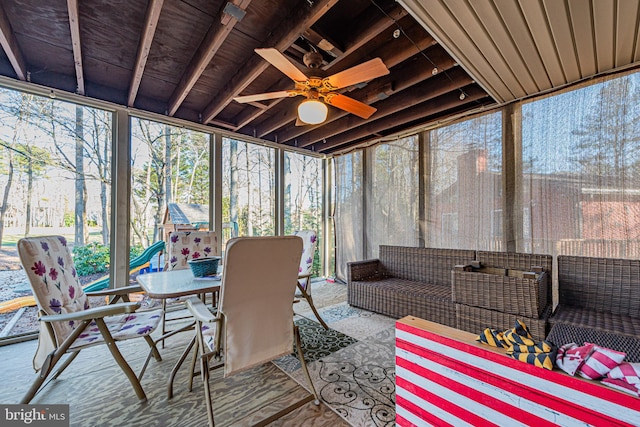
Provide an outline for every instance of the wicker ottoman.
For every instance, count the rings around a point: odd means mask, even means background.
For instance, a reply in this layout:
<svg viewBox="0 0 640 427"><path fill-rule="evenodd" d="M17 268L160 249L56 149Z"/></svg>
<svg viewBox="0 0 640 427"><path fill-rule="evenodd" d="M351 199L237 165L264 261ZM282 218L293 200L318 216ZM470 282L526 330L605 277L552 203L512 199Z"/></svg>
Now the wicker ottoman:
<svg viewBox="0 0 640 427"><path fill-rule="evenodd" d="M551 305L548 305L540 318L535 318L523 316L461 304L455 304L456 308L456 328L477 334L480 334L485 328L490 328L502 331L513 328L516 324L516 320L520 320L526 325L534 339L538 341L545 339L547 335L547 319L551 312Z"/></svg>

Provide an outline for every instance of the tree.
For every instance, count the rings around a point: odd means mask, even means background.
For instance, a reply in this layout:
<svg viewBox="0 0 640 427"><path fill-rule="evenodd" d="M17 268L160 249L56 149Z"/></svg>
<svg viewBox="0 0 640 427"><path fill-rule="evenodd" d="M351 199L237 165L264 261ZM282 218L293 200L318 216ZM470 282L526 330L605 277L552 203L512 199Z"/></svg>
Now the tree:
<svg viewBox="0 0 640 427"><path fill-rule="evenodd" d="M3 142L4 147L8 154L7 173L8 178L4 189L2 206L0 210L0 248L4 231L4 223L13 183L14 173L16 169L24 171L27 175L28 183L26 202L26 209L25 236L29 233L31 222L31 206L33 182L35 174L41 174L45 156L39 148L35 146L32 136L24 130L28 127L33 111L32 107L36 98L28 93L10 92L5 92L7 102L3 104L3 112L7 119L11 118L14 123L12 130L12 139L10 143ZM24 140L31 138L28 142ZM25 141L21 144L20 140Z"/></svg>
<svg viewBox="0 0 640 427"><path fill-rule="evenodd" d="M74 244L77 246L84 246L86 241L85 236L86 211L85 198L86 189L84 171L84 165L83 122L83 108L77 104L75 110L76 114L75 123L75 222L74 226L75 230L75 239Z"/></svg>
<svg viewBox="0 0 640 427"><path fill-rule="evenodd" d="M12 186L14 169L13 162L13 151L4 141L0 141L5 148L4 148L7 152L7 181L3 193L2 203L0 206L0 248L2 248L2 244L4 231L5 217L8 207L9 194Z"/></svg>
<svg viewBox="0 0 640 427"><path fill-rule="evenodd" d="M110 219L110 211L109 207L111 184L111 167L112 123L112 114L104 110L92 109L87 109L91 119L90 120L91 125L88 131L89 136L84 139L89 142L87 151L96 154L87 156L90 164L94 165L97 171L100 187L101 223L101 229L102 243L108 246L110 235L109 231Z"/></svg>
<svg viewBox="0 0 640 427"><path fill-rule="evenodd" d="M132 168L132 200L133 208L131 225L134 236L132 244L137 241L145 247L150 244L147 228L150 219L147 215L152 214L152 236L156 241L159 233L159 227L162 217L162 211L166 204L166 182L168 178L165 174L166 169L165 164L167 160L166 137L163 126L158 123L137 119L133 123L137 124L135 136L137 141L141 143L140 149L132 154L132 164L137 167ZM143 162L138 164L138 154ZM159 143L164 140L164 144Z"/></svg>
<svg viewBox="0 0 640 427"><path fill-rule="evenodd" d="M3 195L2 204L0 207L0 249L2 245L4 231L5 217L8 208L9 195L13 184L14 170L14 156L15 146L19 130L25 120L23 110L21 107L16 110L8 110L2 111L9 116L17 117L16 123L13 129L13 134L11 142L9 143L2 141L3 150L5 150L7 154L7 181L4 188ZM29 101L25 94L23 94L20 99L20 106ZM8 103L3 104L10 108L14 104Z"/></svg>
<svg viewBox="0 0 640 427"><path fill-rule="evenodd" d="M16 145L16 151L19 155L16 158L16 165L18 169L26 174L27 178L27 184L26 205L25 214L26 214L24 235L27 236L30 234L30 228L32 221L32 217L33 185L34 181L45 174L45 165L50 162L50 157L48 152L37 146L31 141Z"/></svg>
<svg viewBox="0 0 640 427"><path fill-rule="evenodd" d="M616 187L622 186L626 176L639 160L637 153L640 131L638 124L639 113L634 105L640 97L640 88L632 82L631 75L623 78L617 78L601 84L597 90L597 102L592 104L589 111L581 122L583 126L573 130L572 134L580 137L573 147L571 159L580 166L580 174L602 177L606 176L611 178L610 183ZM596 90L595 86L589 90Z"/></svg>

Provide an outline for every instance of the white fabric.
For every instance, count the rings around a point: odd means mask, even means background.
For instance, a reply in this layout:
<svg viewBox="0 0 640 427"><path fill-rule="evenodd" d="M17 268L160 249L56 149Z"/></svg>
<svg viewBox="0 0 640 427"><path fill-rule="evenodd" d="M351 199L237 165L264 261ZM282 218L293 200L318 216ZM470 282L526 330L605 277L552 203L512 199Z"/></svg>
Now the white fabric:
<svg viewBox="0 0 640 427"><path fill-rule="evenodd" d="M190 268L188 262L190 260L219 255L218 250L218 240L216 231L175 231L170 233L167 252L165 270L173 270Z"/></svg>
<svg viewBox="0 0 640 427"><path fill-rule="evenodd" d="M296 236L247 237L235 238L228 241L224 259L224 271L221 291L220 310L225 315L223 338L223 347L225 354L225 376L259 365L293 352L293 310L292 305L300 260L303 247L302 239Z"/></svg>
<svg viewBox="0 0 640 427"><path fill-rule="evenodd" d="M313 260L317 244L317 233L313 230L303 230L294 232L294 235L303 239L303 249L299 267L299 275L310 275L313 267ZM298 280L305 291L310 280L310 277L306 277Z"/></svg>

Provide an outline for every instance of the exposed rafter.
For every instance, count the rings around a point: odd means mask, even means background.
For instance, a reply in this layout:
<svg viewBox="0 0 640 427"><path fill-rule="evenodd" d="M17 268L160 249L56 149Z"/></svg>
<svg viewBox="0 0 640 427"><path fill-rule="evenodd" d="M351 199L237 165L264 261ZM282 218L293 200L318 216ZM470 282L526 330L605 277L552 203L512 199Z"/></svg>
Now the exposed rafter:
<svg viewBox="0 0 640 427"><path fill-rule="evenodd" d="M399 6L395 5L393 9L385 14L385 18L381 19L381 14L379 10L374 9L366 16L361 17L350 32L352 35L352 39L345 42L345 47L344 54L330 63L328 67L335 67L337 63L349 57L349 55L355 52L362 47L372 39L372 35L378 35L407 15L407 11Z"/></svg>
<svg viewBox="0 0 640 427"><path fill-rule="evenodd" d="M127 103L128 106L133 106L145 68L151 46L157 26L164 0L150 0L147 10L144 26L137 53L136 61L133 74L130 85Z"/></svg>
<svg viewBox="0 0 640 427"><path fill-rule="evenodd" d="M356 48L364 45L372 40L383 31L394 25L396 21L406 15L406 11L400 7L396 7L392 12L386 16L376 13L376 20L372 17L366 20L368 25L360 32L358 37L352 40L350 44L346 46L345 51L328 64L323 67L324 71L338 72L349 67L344 62L340 63L341 60L356 51ZM295 120L295 110L292 114L280 120L272 119L255 131L258 136L263 137L289 122ZM239 116L236 120L238 124L237 129L240 129L250 122L258 117L267 111L267 108L258 112L251 111ZM284 99L276 99L268 107L270 108L275 106ZM279 89L269 89L274 91L288 88L291 84L289 79L286 86ZM350 65L355 65L356 61L351 61ZM395 64L385 63L389 67Z"/></svg>
<svg viewBox="0 0 640 427"><path fill-rule="evenodd" d="M67 4L71 37L72 46L77 85L76 92L81 95L85 95L84 73L83 69L81 44L79 23L78 0L67 0Z"/></svg>
<svg viewBox="0 0 640 427"><path fill-rule="evenodd" d="M473 85L463 88L466 95L465 100L460 100L459 96L459 92L450 92L422 103L418 104L414 104L409 108L401 109L390 115L379 120L371 121L359 127L350 127L335 137L316 143L311 146L314 151L326 152L346 144L366 138L372 135L383 135L390 130L404 123L418 121L426 118L430 116L436 116L447 110L458 108L463 105L473 103L487 96L486 92Z"/></svg>
<svg viewBox="0 0 640 427"><path fill-rule="evenodd" d="M436 96L471 83L471 79L460 69L448 72L455 64L454 60L439 46L433 46L429 51L430 58L437 63L439 72L434 77L432 68L411 66L406 65L389 77L379 79L366 87L359 93L352 96L356 99L369 104L377 103L376 106L379 110L372 119L380 118L388 109L385 104L388 97L415 86L423 82L430 87L436 88L429 95ZM349 114L345 112L333 109L331 114L321 126L305 126L291 127L278 134L278 140L282 143L303 147L309 146L315 142L337 134L331 131L337 125L339 129L343 128L335 122ZM404 94L413 102L425 101L419 93L411 91L410 95ZM330 123L335 123L330 126L323 126ZM402 105L396 108L404 108ZM418 60L414 62L422 62Z"/></svg>
<svg viewBox="0 0 640 427"><path fill-rule="evenodd" d="M322 50L326 52L335 58L340 57L344 55L344 49L336 42L329 37L320 34L311 28L309 28L303 33L303 38L307 40L315 46Z"/></svg>
<svg viewBox="0 0 640 427"><path fill-rule="evenodd" d="M274 47L282 52L291 45L305 29L311 26L336 4L339 0L319 0L304 8L300 7L293 10L292 15L266 40L265 47ZM208 123L221 112L223 108L231 102L233 97L238 95L243 90L270 65L257 55L253 55L243 68L241 73L236 74L231 80L208 105L202 113L202 123Z"/></svg>
<svg viewBox="0 0 640 427"><path fill-rule="evenodd" d="M376 104L378 110L372 118L368 121L359 120L351 115L346 115L337 120L330 126L320 128L301 137L297 141L297 145L301 147L308 147L314 143L363 126L367 126L386 117L430 100L457 90L472 83L472 79L458 67L447 76L443 74L438 75L430 81L425 81L419 84L411 86L411 90L386 99ZM453 93L454 97L461 94Z"/></svg>
<svg viewBox="0 0 640 427"><path fill-rule="evenodd" d="M252 122L270 109L276 106L286 98L278 98L273 100L268 104L262 104L258 102L254 104L251 103L247 104L256 107L256 110L251 111L250 109L246 109L235 119L236 123L234 130L237 131ZM287 77L283 77L266 91L270 92L273 91L285 90L291 87L291 80Z"/></svg>
<svg viewBox="0 0 640 427"><path fill-rule="evenodd" d="M27 74L26 65L22 54L18 46L9 21L0 3L0 44L5 52L19 80L25 81Z"/></svg>
<svg viewBox="0 0 640 427"><path fill-rule="evenodd" d="M471 110L476 111L479 104L459 99L462 90L472 87L486 95L486 89L470 78L468 68L457 66L448 46L444 46L397 0L253 0L181 1L152 0L116 3L72 0L42 3L17 0L2 0L0 12L0 39L7 54L0 52L0 73L10 78L17 77L62 92L75 92L111 103L165 116L164 120L186 126L191 122L202 130L206 124L214 131L290 149L332 154L435 121ZM296 110L305 97L313 98L316 93L328 106L328 117L319 125L300 125ZM285 64L281 69L275 57L267 58L255 53L255 48L270 48L279 59L283 53ZM380 63L384 63L384 72L360 66L369 62ZM430 104L433 99L443 101L453 99L451 106ZM311 50L321 54L312 61L306 56ZM286 62L302 73L286 72ZM482 99L483 106L491 99Z"/></svg>
<svg viewBox="0 0 640 427"><path fill-rule="evenodd" d="M252 0L233 0L232 2L228 2L220 15L221 19L213 23L205 38L199 47L193 59L189 64L176 89L173 93L170 99L167 111L169 115L173 116L186 97L230 33L236 24L241 20L245 10Z"/></svg>
<svg viewBox="0 0 640 427"><path fill-rule="evenodd" d="M435 40L428 36L420 39L416 45L405 39L401 39L383 46L380 50L375 53L380 56L387 67L392 68L423 50L435 44ZM264 137L276 131L291 122L294 122L296 118L296 111L292 110L286 115L276 116L264 122L256 128L256 132L259 137ZM342 70L356 64L355 59L342 61L337 69L328 69L333 72ZM278 134L278 140L282 142L281 136ZM425 62L425 66L430 65Z"/></svg>

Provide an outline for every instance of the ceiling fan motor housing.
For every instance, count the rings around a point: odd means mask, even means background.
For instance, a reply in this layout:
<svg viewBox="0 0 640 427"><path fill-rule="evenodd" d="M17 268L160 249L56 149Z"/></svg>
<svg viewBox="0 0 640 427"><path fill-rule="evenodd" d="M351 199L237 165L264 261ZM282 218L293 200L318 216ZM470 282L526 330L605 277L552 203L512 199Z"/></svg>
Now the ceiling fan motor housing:
<svg viewBox="0 0 640 427"><path fill-rule="evenodd" d="M306 66L311 69L318 69L322 66L323 59L322 55L318 52L311 51L311 52L306 53L303 57L303 61Z"/></svg>

